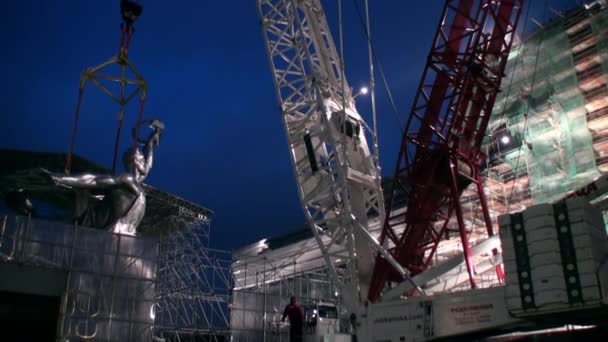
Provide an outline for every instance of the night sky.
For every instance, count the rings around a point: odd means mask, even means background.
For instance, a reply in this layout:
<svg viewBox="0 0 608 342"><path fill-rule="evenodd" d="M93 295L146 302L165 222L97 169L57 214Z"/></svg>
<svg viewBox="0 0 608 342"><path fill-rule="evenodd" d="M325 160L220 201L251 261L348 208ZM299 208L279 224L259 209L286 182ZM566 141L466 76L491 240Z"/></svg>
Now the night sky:
<svg viewBox="0 0 608 342"><path fill-rule="evenodd" d="M129 57L149 83L149 94L146 104L146 118L161 118L168 128L155 155L155 163L146 183L216 211L211 232L213 248L231 249L262 238L298 229L304 225L288 153L288 149L273 85L255 0L215 1L187 0L176 1L142 0L144 13L138 22ZM119 43L119 0L22 1L6 1L0 23L2 82L0 86L0 147L53 152L67 152L77 95L79 75L86 67L101 63L115 54ZM371 0L372 32L375 47L397 105L400 120L404 122L418 84L444 1ZM75 153L107 167L111 167L112 151L119 107L96 88L89 84L83 102ZM362 25L352 1L344 1L344 15L346 74L351 87L357 89L368 83L367 51ZM401 134L396 114L392 111L379 76L377 95L381 161L384 176L393 173ZM545 9L547 3L557 10L573 6L574 0L532 0L531 12L538 20L554 15ZM337 45L338 21L336 0L327 0L323 2ZM127 108L121 151L130 143L129 133L137 114L137 105ZM357 100L359 112L371 123L370 99L361 95Z"/></svg>

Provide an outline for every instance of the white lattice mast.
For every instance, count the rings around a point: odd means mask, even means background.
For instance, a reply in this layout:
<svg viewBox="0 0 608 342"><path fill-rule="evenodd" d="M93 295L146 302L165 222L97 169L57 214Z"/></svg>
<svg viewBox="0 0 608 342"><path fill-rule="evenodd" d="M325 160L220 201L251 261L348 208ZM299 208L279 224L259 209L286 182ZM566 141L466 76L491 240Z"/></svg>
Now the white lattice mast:
<svg viewBox="0 0 608 342"><path fill-rule="evenodd" d="M379 172L373 161L367 142L368 127L356 110L352 93L344 77L339 57L328 27L327 21L319 0L258 0L260 15L276 89L285 126L302 207L332 276L346 305L353 313L366 296L371 276L375 252L379 247L376 241L368 232L368 217L384 214L382 192L378 182Z"/></svg>

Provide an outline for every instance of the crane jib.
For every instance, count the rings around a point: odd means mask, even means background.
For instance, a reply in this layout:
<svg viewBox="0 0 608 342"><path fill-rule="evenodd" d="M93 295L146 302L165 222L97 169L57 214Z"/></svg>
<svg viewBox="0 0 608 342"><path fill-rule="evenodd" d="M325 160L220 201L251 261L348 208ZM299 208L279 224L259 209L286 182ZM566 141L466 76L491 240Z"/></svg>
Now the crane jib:
<svg viewBox="0 0 608 342"><path fill-rule="evenodd" d="M493 236L492 224L486 201L480 168L486 157L481 151L481 146L506 65L513 38L522 9L523 0L496 1L492 0L453 0L447 1L410 115L407 122L393 179L393 189L388 200L387 212L380 237L380 244L394 244L391 253L400 264L414 275L428 269L439 244L449 233L448 223L455 214L471 286L475 288L470 248L459 197L467 186L474 184L481 203L483 217L488 235ZM401 282L401 278L378 254L368 297L370 301L378 301L387 282ZM396 189L408 189L408 206L405 214L393 215ZM498 266L495 271L500 280L505 276Z"/></svg>
<svg viewBox="0 0 608 342"><path fill-rule="evenodd" d="M384 203L379 178L380 174L367 142L371 135L356 108L353 96L344 76L343 66L329 30L329 26L319 0L258 0L258 8L278 100L281 109L302 208L330 275L346 308L353 313L358 313L362 308L370 285L375 251L380 247L375 239L369 237L369 218L384 214ZM399 267L402 275L406 273Z"/></svg>

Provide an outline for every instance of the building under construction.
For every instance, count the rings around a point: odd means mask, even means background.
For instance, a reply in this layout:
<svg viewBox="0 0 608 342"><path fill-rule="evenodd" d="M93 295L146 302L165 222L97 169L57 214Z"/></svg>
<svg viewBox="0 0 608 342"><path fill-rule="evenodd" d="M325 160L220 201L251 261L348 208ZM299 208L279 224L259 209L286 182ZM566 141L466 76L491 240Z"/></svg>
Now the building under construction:
<svg viewBox="0 0 608 342"><path fill-rule="evenodd" d="M555 17L545 23L527 23L536 26L535 31L517 40L510 54L500 93L495 103L483 148L489 157L484 169L485 189L493 224L497 225L497 217L502 214L520 211L533 204L553 201L599 176L608 173L608 11L600 1L560 13L555 12ZM298 295L303 303L326 302L339 304L337 289L331 282L323 257L308 227L285 235L266 239L243 247L234 253L232 267L235 285L232 301L231 322L234 341L255 341L270 337L280 339L276 322L290 295ZM462 194L461 201L472 246L486 237L486 230L481 213L479 197L472 185ZM427 293L439 293L470 289L465 269L461 269L448 280L427 285ZM448 238L439 244L433 263L437 265L462 252L462 244L459 238ZM497 285L498 281L492 266L475 275L479 287L490 287ZM375 237L380 234L381 223L372 217L369 229ZM393 211L406 211L406 198L397 197ZM385 191L390 188L390 182L384 182ZM457 225L453 218L448 225Z"/></svg>

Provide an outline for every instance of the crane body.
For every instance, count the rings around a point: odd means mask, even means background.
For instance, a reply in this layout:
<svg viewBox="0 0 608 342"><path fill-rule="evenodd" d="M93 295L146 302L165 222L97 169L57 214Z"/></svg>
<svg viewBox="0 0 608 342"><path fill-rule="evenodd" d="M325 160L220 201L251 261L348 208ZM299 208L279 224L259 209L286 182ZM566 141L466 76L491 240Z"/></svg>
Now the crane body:
<svg viewBox="0 0 608 342"><path fill-rule="evenodd" d="M373 256L380 246L368 232L368 217L383 215L384 205L377 166L374 162L367 141L367 126L355 108L352 92L345 80L341 63L319 0L258 0L258 7L276 89L285 128L302 207L310 227L323 254L330 273L347 307L354 313L358 310L360 301L365 299L373 270Z"/></svg>

